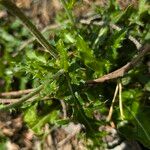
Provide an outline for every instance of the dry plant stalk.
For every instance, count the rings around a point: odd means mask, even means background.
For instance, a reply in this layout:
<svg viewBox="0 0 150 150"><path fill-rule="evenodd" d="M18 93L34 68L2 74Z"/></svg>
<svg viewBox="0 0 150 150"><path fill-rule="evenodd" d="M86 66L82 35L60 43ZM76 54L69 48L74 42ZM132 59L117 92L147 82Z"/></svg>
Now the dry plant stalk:
<svg viewBox="0 0 150 150"><path fill-rule="evenodd" d="M33 89L27 89L25 90L14 91L8 92L0 93L0 96L5 97L16 97L27 94L35 90Z"/></svg>
<svg viewBox="0 0 150 150"><path fill-rule="evenodd" d="M91 84L99 83L103 83L103 82L107 81L121 77L122 77L130 70L136 67L136 66L140 61L141 63L142 58L149 52L150 52L150 44L147 44L143 46L140 51L138 55L125 65L122 67L114 71L99 78L92 80L87 81L86 83Z"/></svg>

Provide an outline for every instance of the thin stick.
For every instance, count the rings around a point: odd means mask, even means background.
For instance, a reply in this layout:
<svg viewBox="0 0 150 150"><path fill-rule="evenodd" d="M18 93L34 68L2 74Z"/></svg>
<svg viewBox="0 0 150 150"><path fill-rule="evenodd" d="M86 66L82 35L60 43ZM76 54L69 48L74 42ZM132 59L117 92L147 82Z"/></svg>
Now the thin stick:
<svg viewBox="0 0 150 150"><path fill-rule="evenodd" d="M113 111L113 107L115 102L118 91L118 87L119 87L117 83L116 87L113 99L109 110L109 113L106 120L107 121L109 122L111 119Z"/></svg>
<svg viewBox="0 0 150 150"><path fill-rule="evenodd" d="M122 99L122 87L121 82L118 83L119 89L119 106L121 119L122 121L124 118L123 110Z"/></svg>
<svg viewBox="0 0 150 150"><path fill-rule="evenodd" d="M87 81L86 83L91 84L99 83L103 83L103 82L118 78L119 77L120 77L124 76L127 72L133 68L140 62L141 62L142 58L149 52L150 52L150 44L146 44L146 45L142 47L140 52L139 52L138 56L137 56L134 58L132 60L122 67L108 74L96 79Z"/></svg>
<svg viewBox="0 0 150 150"><path fill-rule="evenodd" d="M22 95L27 94L35 90L33 89L27 89L25 90L14 91L8 92L0 93L0 96L4 97L8 97L6 96L11 97L17 97Z"/></svg>

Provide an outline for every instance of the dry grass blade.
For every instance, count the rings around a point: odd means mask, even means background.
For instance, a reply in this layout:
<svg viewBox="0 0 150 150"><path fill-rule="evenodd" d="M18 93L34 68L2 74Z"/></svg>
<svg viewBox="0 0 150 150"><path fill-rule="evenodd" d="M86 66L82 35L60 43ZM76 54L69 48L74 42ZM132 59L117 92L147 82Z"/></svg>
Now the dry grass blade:
<svg viewBox="0 0 150 150"><path fill-rule="evenodd" d="M0 112L5 111L9 111L7 110L12 109L16 107L21 105L23 103L36 95L43 89L43 85L41 85L35 89L33 89L35 90L30 93L26 95L19 99L19 101L11 104L3 107L1 109L0 107Z"/></svg>
<svg viewBox="0 0 150 150"><path fill-rule="evenodd" d="M113 107L116 99L116 95L117 97L119 87L117 83L116 87L113 99L109 110L109 113L106 120L109 122L111 119L113 111Z"/></svg>
<svg viewBox="0 0 150 150"><path fill-rule="evenodd" d="M122 86L120 82L118 83L119 89L119 103L120 115L122 121L124 118L123 110L122 99Z"/></svg>

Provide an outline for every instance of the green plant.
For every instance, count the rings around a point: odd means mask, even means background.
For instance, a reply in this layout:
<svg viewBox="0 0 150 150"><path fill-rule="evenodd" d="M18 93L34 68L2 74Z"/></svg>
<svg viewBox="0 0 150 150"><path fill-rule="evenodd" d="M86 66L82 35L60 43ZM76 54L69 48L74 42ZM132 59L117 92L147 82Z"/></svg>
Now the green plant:
<svg viewBox="0 0 150 150"><path fill-rule="evenodd" d="M36 28L14 4L7 0L0 0L0 3L21 20L44 48L46 49L42 51L34 51L32 47L27 49L24 53L23 60L18 59L20 63L16 64L17 61L13 60L13 66L18 71L12 72L11 77L15 74L27 74L28 76L28 82L33 79L32 87L41 87L24 97L19 99L19 102L14 103L7 106L1 106L0 111L4 111L15 108L20 109L24 112L24 119L32 130L33 130L40 135L42 134L41 129L44 124L48 122L53 126L59 126L67 123L71 121L83 124L86 130L87 137L93 139L93 146L99 146L100 137L104 137L105 133L98 132L100 126L107 124L107 120L97 120L94 116L94 112L97 112L106 116L110 106L116 84L119 86L119 94L114 96L114 100L119 99L120 105L116 105L112 118L113 122L118 125L118 128L125 137L134 138L142 142L145 146L150 147L149 143L150 131L147 130L149 123L148 114L149 110L144 107L149 107L147 100L148 101L149 82L147 65L145 64L147 55L143 61L140 60L149 52L149 46L146 45L150 39L149 28L149 24L145 18L150 15L149 4L144 0L139 3L139 9L134 9L131 5L122 12L117 6L116 2L110 1L107 9L96 7L95 12L100 15L102 22L101 26L97 26L97 21L92 20L86 25L76 21L72 14L75 1L66 2L62 0L62 3L66 11L66 13L70 21L68 22L60 22L62 27L55 32L55 39L49 42ZM60 117L61 109L60 99L68 106L67 111L69 115L65 118ZM115 74L107 74L121 67L127 63L125 70L118 75L115 71ZM36 110L41 102L43 103L44 109L41 108L41 114ZM38 95L31 102L21 103L36 95ZM138 128L139 132L131 132L134 127ZM133 125L131 127L124 123L125 120ZM49 101L42 100L47 96ZM136 53L141 48L143 52ZM143 48L140 43L147 46ZM140 65L135 68L135 67L140 61ZM17 41L14 47L18 46ZM104 83L107 79L110 82ZM139 123L144 118L143 123ZM120 126L120 122L125 124ZM8 87L10 81L8 78ZM117 77L121 78L116 81ZM130 59L132 63L128 63ZM105 100L109 100L107 104ZM129 117L128 113L132 113ZM109 79L114 79L113 82ZM101 82L100 85L96 83Z"/></svg>

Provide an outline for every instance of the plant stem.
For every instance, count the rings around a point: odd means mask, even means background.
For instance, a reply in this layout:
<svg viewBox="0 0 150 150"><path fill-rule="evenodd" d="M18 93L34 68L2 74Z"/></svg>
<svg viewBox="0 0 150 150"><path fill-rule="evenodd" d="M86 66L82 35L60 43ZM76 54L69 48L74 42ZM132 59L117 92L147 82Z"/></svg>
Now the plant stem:
<svg viewBox="0 0 150 150"><path fill-rule="evenodd" d="M26 95L19 99L19 101L14 103L1 108L0 107L0 112L3 111L8 111L8 110L16 107L20 105L29 99L37 94L42 90L43 86L44 85L41 85L38 87L32 92L27 95Z"/></svg>
<svg viewBox="0 0 150 150"><path fill-rule="evenodd" d="M34 24L33 26L33 24L24 14L16 5L9 0L0 0L0 4L1 4L6 8L14 15L18 17L22 22L29 30L34 36L43 47L44 47L56 60L58 56L55 51L55 48L51 45L49 43L45 38L38 30Z"/></svg>
<svg viewBox="0 0 150 150"><path fill-rule="evenodd" d="M121 77L123 77L127 72L135 67L136 67L137 64L142 61L142 59L146 54L150 52L150 44L149 43L145 44L142 48L141 46L141 49L138 55L132 59L132 60L122 67L116 70L101 77L96 79L87 81L88 84L93 84L102 83L106 81L107 81Z"/></svg>
<svg viewBox="0 0 150 150"><path fill-rule="evenodd" d="M74 103L76 108L77 108L77 110L82 118L82 120L87 126L92 132L93 130L93 129L90 124L88 120L87 121L87 116L86 116L84 111L80 103L76 97L74 93L73 89L71 85L69 74L66 74L66 76L68 84L69 89L73 99L74 99Z"/></svg>
<svg viewBox="0 0 150 150"><path fill-rule="evenodd" d="M24 89L26 90L14 91L8 92L0 93L0 96L5 97L9 97L7 96L12 97L17 97L22 95L27 94L35 90L33 89Z"/></svg>
<svg viewBox="0 0 150 150"><path fill-rule="evenodd" d="M32 92L27 95L24 96L18 100L19 101L12 104L5 106L1 108L0 107L0 112L3 111L8 111L8 110L16 107L21 105L23 103L37 94L42 90L44 86L42 85L41 85ZM62 70L60 70L53 76L51 80L53 81L57 79L58 77L64 73L64 72L63 68Z"/></svg>

